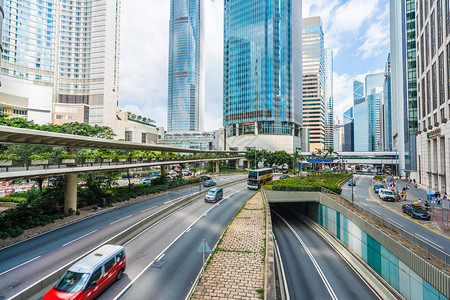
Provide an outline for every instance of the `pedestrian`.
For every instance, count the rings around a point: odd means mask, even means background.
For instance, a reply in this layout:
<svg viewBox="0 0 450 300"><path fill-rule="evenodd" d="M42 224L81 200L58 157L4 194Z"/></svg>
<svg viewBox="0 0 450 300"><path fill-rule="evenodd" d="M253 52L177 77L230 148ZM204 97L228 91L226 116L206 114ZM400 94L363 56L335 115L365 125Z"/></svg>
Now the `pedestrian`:
<svg viewBox="0 0 450 300"><path fill-rule="evenodd" d="M447 200L447 194L445 191L442 199L444 200Z"/></svg>
<svg viewBox="0 0 450 300"><path fill-rule="evenodd" d="M414 184L416 184L416 180L414 178L413 180Z"/></svg>
<svg viewBox="0 0 450 300"><path fill-rule="evenodd" d="M423 203L421 199L419 199L418 202L419 205L423 205L421 204Z"/></svg>

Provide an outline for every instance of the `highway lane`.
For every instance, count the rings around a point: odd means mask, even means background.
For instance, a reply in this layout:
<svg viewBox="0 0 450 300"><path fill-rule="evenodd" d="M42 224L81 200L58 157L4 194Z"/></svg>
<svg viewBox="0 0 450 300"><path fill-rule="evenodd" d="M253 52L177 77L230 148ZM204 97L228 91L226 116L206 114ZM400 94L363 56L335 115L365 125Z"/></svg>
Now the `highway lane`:
<svg viewBox="0 0 450 300"><path fill-rule="evenodd" d="M0 298L10 296L42 278L46 275L90 250L99 244L144 218L152 214L180 198L199 191L199 186L194 186L167 193L127 206L78 222L4 249L0 250L0 294ZM238 179L245 175L222 177L222 183ZM30 274L29 270L34 270Z"/></svg>
<svg viewBox="0 0 450 300"><path fill-rule="evenodd" d="M391 209L392 204L384 202L380 199L378 195L374 193L372 186L372 175L355 175L356 185L354 188L354 200L358 205L371 211L379 216L384 218L404 230L424 240L428 240L431 245L444 252L450 255L450 237L440 233L431 221L419 221L411 218L405 214L402 213L400 209L396 210L394 206ZM343 188L342 196L351 201L351 187L346 184Z"/></svg>
<svg viewBox="0 0 450 300"><path fill-rule="evenodd" d="M287 282L290 299L363 299L367 300L376 299L380 299L374 292L325 240L295 216L292 210L286 209L279 206L271 206L272 210L272 222L274 235L278 244Z"/></svg>
<svg viewBox="0 0 450 300"><path fill-rule="evenodd" d="M185 229L177 238L173 239L173 243L155 255L157 251L148 256L150 261L146 268L139 276L134 278L134 282L116 299L183 299L187 296L201 269L202 263L202 254L197 251L204 238L212 250L231 219L239 209L254 192L246 189L245 183L232 187L236 190L231 194L225 189L224 199L216 204L209 204L203 203L201 207L205 207L210 211L200 210L199 218L194 223L184 222L180 229ZM140 252L148 247L153 248L154 244L151 238L141 238L136 242L141 246L128 245L130 249L138 248L139 255L145 255L146 251ZM161 267L149 265L156 257L160 257ZM110 299L115 288L100 297L100 299ZM176 224L177 220L172 217L169 221Z"/></svg>

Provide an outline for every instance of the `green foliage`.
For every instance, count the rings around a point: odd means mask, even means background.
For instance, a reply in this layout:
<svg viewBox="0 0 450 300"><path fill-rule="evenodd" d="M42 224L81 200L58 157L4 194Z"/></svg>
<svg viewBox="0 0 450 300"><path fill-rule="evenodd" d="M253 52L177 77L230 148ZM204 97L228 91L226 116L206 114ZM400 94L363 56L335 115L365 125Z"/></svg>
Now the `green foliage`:
<svg viewBox="0 0 450 300"><path fill-rule="evenodd" d="M61 159L75 159L76 157L76 155L75 154L65 153L61 153L63 154L59 154L58 157Z"/></svg>
<svg viewBox="0 0 450 300"><path fill-rule="evenodd" d="M27 157L31 160L48 160L50 158L51 154L47 152L43 152L45 153L37 154L32 154L29 156Z"/></svg>
<svg viewBox="0 0 450 300"><path fill-rule="evenodd" d="M374 180L383 181L386 177L387 176L381 175L377 175L373 177Z"/></svg>
<svg viewBox="0 0 450 300"><path fill-rule="evenodd" d="M328 174L314 174L306 176L302 176L275 181L270 185L267 186L269 189L277 191L320 191L322 187L330 190L341 195L342 189L337 185L341 182L347 178L350 174L326 173Z"/></svg>
<svg viewBox="0 0 450 300"><path fill-rule="evenodd" d="M13 194L15 193L11 194L11 195L0 198L0 201L3 202L20 203L22 203L27 202L27 198L25 194L26 193L19 193Z"/></svg>
<svg viewBox="0 0 450 300"><path fill-rule="evenodd" d="M1 153L0 156L0 161L9 161L14 159L15 157L15 155L14 154L6 153Z"/></svg>

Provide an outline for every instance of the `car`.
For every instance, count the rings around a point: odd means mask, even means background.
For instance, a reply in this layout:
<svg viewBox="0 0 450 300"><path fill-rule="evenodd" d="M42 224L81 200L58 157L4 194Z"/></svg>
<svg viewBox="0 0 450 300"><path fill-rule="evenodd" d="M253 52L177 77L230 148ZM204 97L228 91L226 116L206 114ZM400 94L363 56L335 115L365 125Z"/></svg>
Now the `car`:
<svg viewBox="0 0 450 300"><path fill-rule="evenodd" d="M356 186L356 181L354 180L349 180L348 185L349 186Z"/></svg>
<svg viewBox="0 0 450 300"><path fill-rule="evenodd" d="M212 180L208 180L204 182L203 185L205 187L210 187L216 185L216 184L217 183Z"/></svg>
<svg viewBox="0 0 450 300"><path fill-rule="evenodd" d="M384 187L382 184L377 184L373 186L374 191L377 195L378 194L380 189Z"/></svg>
<svg viewBox="0 0 450 300"><path fill-rule="evenodd" d="M283 175L279 177L281 178L279 179L283 179L290 178L290 176L288 175Z"/></svg>
<svg viewBox="0 0 450 300"><path fill-rule="evenodd" d="M286 170L283 170L282 173L284 174L286 174L290 171Z"/></svg>
<svg viewBox="0 0 450 300"><path fill-rule="evenodd" d="M200 178L202 181L205 180L212 180L212 177L207 175L201 175Z"/></svg>
<svg viewBox="0 0 450 300"><path fill-rule="evenodd" d="M133 174L125 174L121 177L125 179L126 178L135 178L135 175Z"/></svg>
<svg viewBox="0 0 450 300"><path fill-rule="evenodd" d="M151 179L149 178L143 178L145 179L141 179L139 182L139 184L151 184Z"/></svg>
<svg viewBox="0 0 450 300"><path fill-rule="evenodd" d="M205 196L204 201L208 203L214 203L222 199L223 197L223 189L219 187L215 187L215 188L210 189Z"/></svg>
<svg viewBox="0 0 450 300"><path fill-rule="evenodd" d="M387 189L380 188L378 193L381 200L382 199L384 201L388 201L395 202L395 194L391 190Z"/></svg>
<svg viewBox="0 0 450 300"><path fill-rule="evenodd" d="M430 214L423 209L421 205L409 204L404 204L403 206L402 204L402 209L403 213L405 213L409 215L413 218L421 219L426 220L430 220Z"/></svg>
<svg viewBox="0 0 450 300"><path fill-rule="evenodd" d="M161 175L158 173L153 173L149 176L152 177L158 177Z"/></svg>

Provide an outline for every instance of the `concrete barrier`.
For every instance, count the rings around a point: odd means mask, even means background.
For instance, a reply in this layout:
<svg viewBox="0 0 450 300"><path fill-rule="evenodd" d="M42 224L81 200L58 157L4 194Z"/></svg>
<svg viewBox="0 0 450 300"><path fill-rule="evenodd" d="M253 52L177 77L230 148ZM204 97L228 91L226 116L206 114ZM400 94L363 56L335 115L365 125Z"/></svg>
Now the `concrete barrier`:
<svg viewBox="0 0 450 300"><path fill-rule="evenodd" d="M191 203L199 197L206 194L207 190L198 192L183 199L149 216L127 229L108 240L85 253L79 257L73 260L59 269L43 278L43 279L33 284L10 298L8 300L24 300L39 299L43 296L44 290L51 286L63 275L65 271L77 261L103 245L108 244L122 244L162 219L184 206ZM238 183L248 180L245 178L222 185L219 187L227 187Z"/></svg>

